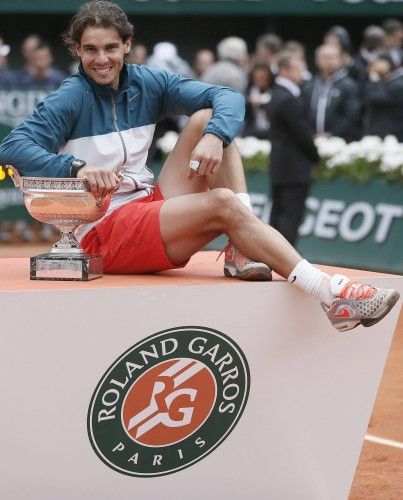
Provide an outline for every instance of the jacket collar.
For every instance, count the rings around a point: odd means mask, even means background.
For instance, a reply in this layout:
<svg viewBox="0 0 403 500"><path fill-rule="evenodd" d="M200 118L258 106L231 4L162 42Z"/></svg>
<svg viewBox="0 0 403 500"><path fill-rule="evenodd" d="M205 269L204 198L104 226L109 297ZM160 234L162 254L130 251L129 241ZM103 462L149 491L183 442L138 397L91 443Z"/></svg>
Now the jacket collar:
<svg viewBox="0 0 403 500"><path fill-rule="evenodd" d="M319 74L318 76L321 83L330 85L348 76L348 72L347 68L343 66L343 67L338 70L330 76L327 80L323 80L323 79Z"/></svg>
<svg viewBox="0 0 403 500"><path fill-rule="evenodd" d="M299 86L295 83L289 79L282 76L278 76L275 81L276 81L276 84L282 86L282 87L287 89L294 97L299 97L301 94L301 90Z"/></svg>
<svg viewBox="0 0 403 500"><path fill-rule="evenodd" d="M403 77L403 67L400 67L392 72L388 79L388 81L393 81L399 78Z"/></svg>

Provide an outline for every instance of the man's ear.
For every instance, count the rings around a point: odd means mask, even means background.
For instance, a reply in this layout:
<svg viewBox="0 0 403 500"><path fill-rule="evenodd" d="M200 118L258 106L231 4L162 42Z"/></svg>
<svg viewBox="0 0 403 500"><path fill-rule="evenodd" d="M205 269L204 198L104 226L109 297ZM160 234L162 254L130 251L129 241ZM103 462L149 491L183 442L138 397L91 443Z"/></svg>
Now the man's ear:
<svg viewBox="0 0 403 500"><path fill-rule="evenodd" d="M124 42L124 53L127 54L130 52L131 48L132 41L130 37Z"/></svg>
<svg viewBox="0 0 403 500"><path fill-rule="evenodd" d="M75 43L75 51L78 58L80 58L81 47L79 43Z"/></svg>

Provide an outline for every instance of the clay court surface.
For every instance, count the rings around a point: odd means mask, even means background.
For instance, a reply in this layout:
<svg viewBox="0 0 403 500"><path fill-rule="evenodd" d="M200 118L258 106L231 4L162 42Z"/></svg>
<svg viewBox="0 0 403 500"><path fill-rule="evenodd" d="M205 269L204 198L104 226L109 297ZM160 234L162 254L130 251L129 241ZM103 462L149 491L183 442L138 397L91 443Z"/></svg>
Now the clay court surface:
<svg viewBox="0 0 403 500"><path fill-rule="evenodd" d="M350 494L349 500L401 500L403 496L403 342L403 307L400 312L399 320L369 425L367 432L367 438L364 443ZM7 257L27 257L49 251L50 244L32 246L24 244L18 245L8 245L0 244L0 258ZM391 441L387 444L377 443L378 439ZM28 262L27 264L27 278L28 276Z"/></svg>
<svg viewBox="0 0 403 500"><path fill-rule="evenodd" d="M361 454L350 495L350 500L369 499L384 500L401 500L403 496L403 307L400 314L398 323L372 415L367 431L368 435L396 441L396 446L391 446L365 441ZM395 447L400 443L401 448Z"/></svg>

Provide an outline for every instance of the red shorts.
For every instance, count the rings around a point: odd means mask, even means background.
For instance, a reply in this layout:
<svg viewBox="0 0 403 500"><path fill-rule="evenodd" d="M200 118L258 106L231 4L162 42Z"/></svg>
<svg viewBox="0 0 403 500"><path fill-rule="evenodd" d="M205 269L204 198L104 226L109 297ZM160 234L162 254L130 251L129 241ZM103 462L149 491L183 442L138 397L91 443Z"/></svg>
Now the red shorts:
<svg viewBox="0 0 403 500"><path fill-rule="evenodd" d="M165 252L160 230L160 209L165 200L164 199L157 185L151 195L128 203L115 210L87 233L81 241L82 248L90 255L102 254L104 272L110 274L132 274L151 273L183 266L176 266L170 262Z"/></svg>

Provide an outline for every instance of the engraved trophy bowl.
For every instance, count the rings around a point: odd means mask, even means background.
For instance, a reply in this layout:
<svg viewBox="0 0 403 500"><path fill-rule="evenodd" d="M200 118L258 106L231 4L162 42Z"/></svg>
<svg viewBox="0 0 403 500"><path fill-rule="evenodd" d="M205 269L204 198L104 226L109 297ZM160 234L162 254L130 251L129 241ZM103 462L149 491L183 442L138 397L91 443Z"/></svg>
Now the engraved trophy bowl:
<svg viewBox="0 0 403 500"><path fill-rule="evenodd" d="M30 278L40 280L73 280L86 281L101 277L103 273L101 255L87 255L81 247L74 234L75 229L82 224L95 222L105 215L110 205L111 194L101 200L97 200L92 193L86 180L77 178L22 177L14 166L6 166L12 171L12 178L16 188L22 191L25 205L30 215L38 221L54 225L61 233L61 238L51 249L48 253L30 258Z"/></svg>

